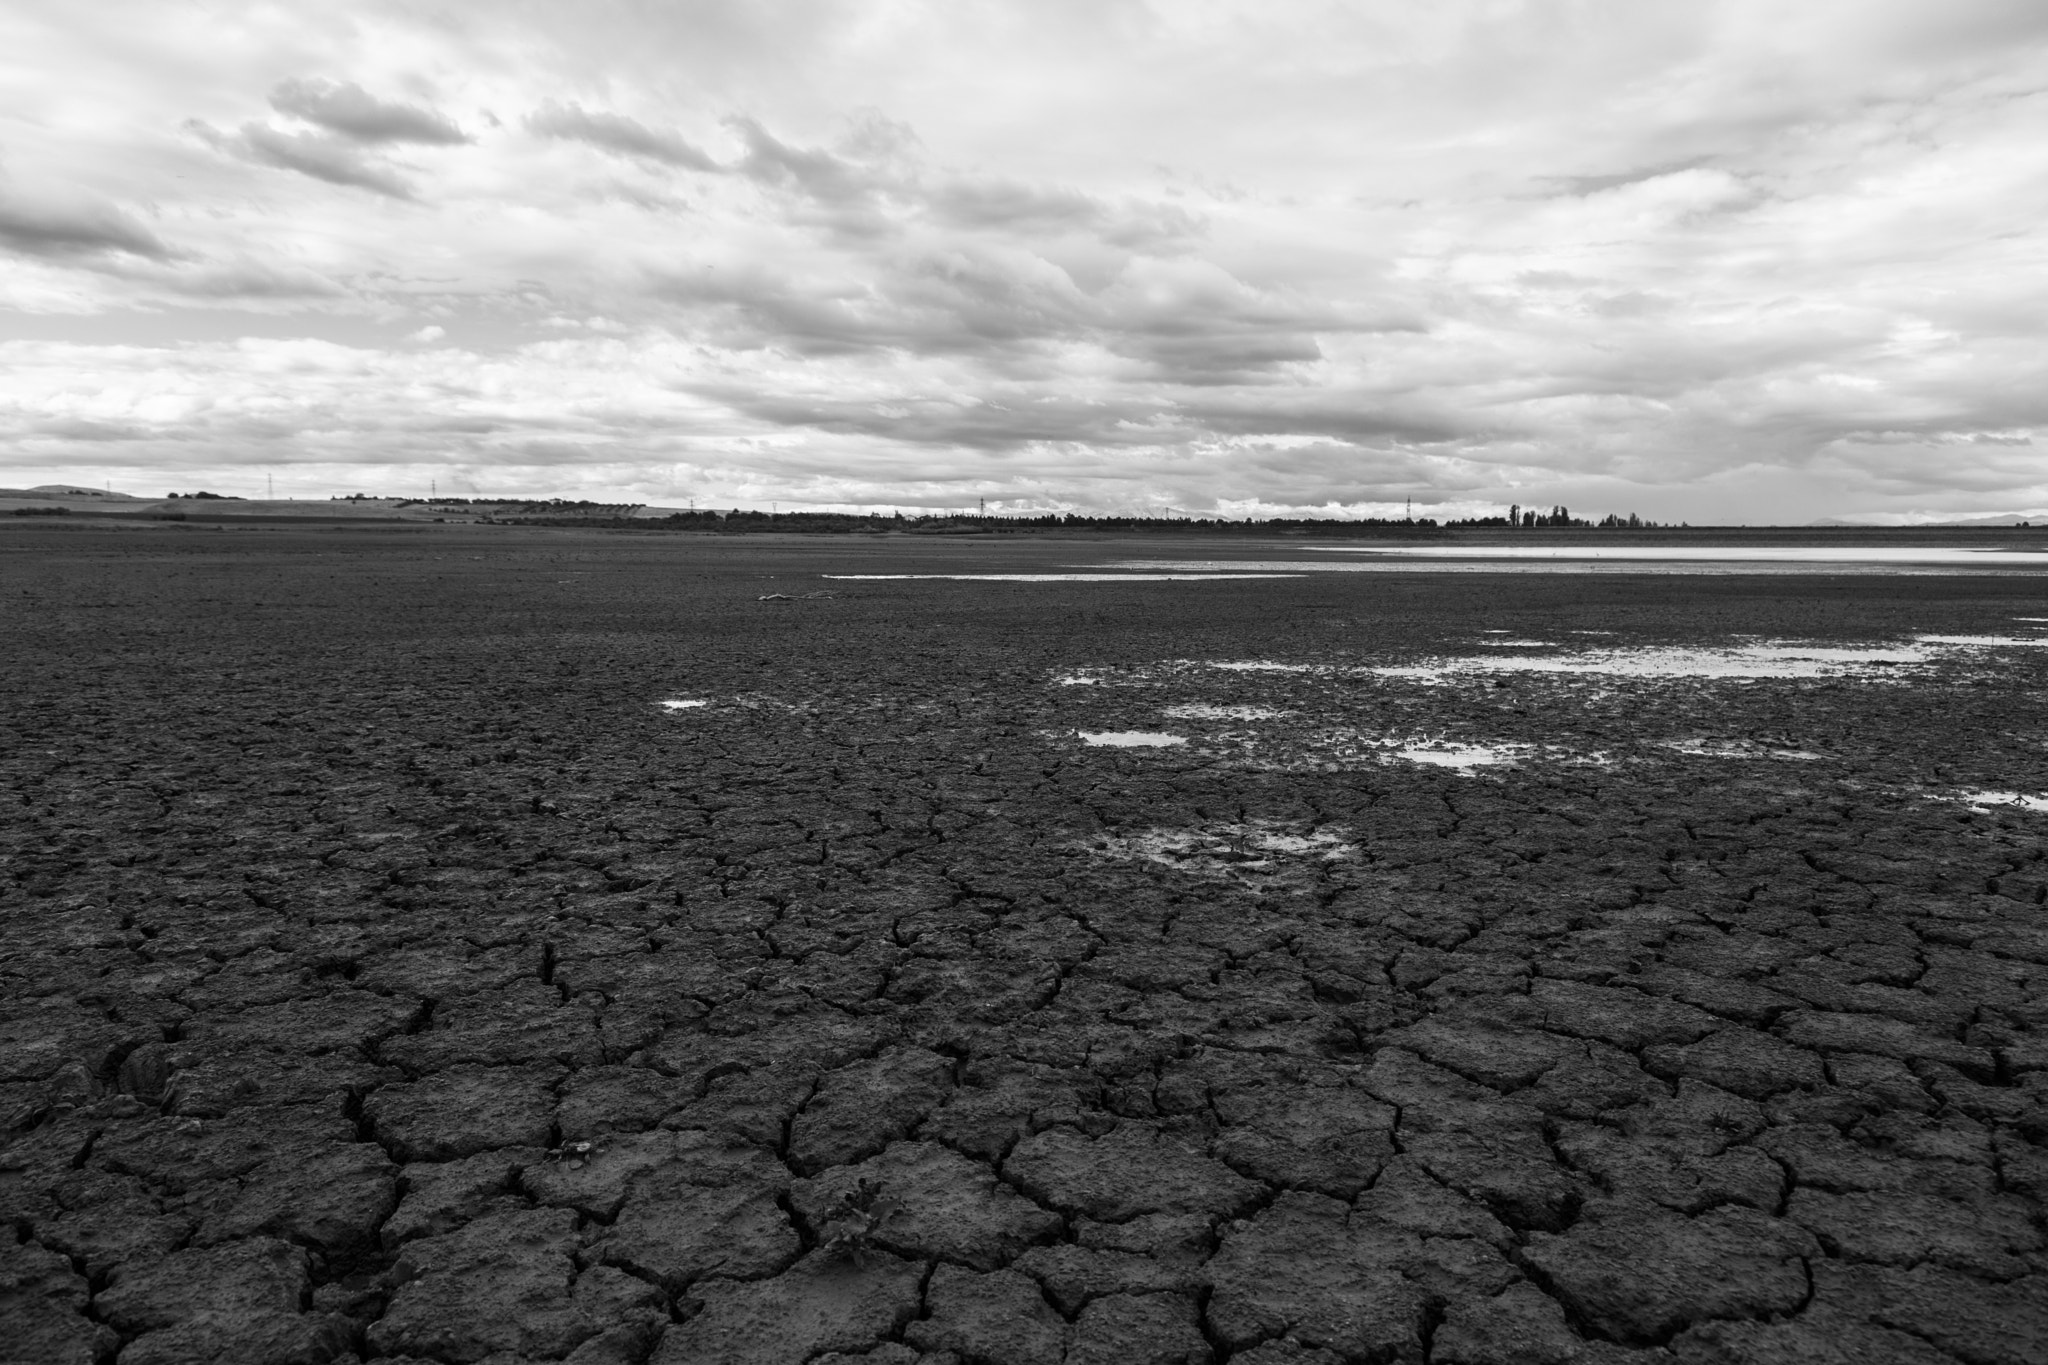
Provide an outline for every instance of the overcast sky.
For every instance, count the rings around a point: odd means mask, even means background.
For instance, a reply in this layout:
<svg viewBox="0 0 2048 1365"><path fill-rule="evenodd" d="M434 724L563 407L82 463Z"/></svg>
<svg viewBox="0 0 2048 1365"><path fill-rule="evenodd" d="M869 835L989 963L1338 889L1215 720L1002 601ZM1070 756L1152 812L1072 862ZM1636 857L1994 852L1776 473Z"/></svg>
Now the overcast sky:
<svg viewBox="0 0 2048 1365"><path fill-rule="evenodd" d="M2048 287L2048 7L2039 0L1348 0L1116 0L418 4L12 0L0 10L0 484L109 481L127 491L330 492L560 494L679 505L920 506L1265 512L1472 514L1515 502L1694 521L1799 521L1826 515L2048 511Z"/></svg>

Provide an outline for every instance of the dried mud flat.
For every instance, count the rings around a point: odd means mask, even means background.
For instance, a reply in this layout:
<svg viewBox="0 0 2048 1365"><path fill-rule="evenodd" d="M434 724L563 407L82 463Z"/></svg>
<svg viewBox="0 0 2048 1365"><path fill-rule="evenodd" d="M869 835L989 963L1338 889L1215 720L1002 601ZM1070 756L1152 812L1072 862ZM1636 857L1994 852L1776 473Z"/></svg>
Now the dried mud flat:
<svg viewBox="0 0 2048 1365"><path fill-rule="evenodd" d="M1379 576L1188 583L865 581L817 598L822 573L1062 569L1076 547L705 541L529 531L141 532L28 528L1 540L0 1201L0 1357L38 1361L1047 1362L2020 1362L2048 1360L2048 810L2048 649L2034 646L2048 588L2039 579Z"/></svg>

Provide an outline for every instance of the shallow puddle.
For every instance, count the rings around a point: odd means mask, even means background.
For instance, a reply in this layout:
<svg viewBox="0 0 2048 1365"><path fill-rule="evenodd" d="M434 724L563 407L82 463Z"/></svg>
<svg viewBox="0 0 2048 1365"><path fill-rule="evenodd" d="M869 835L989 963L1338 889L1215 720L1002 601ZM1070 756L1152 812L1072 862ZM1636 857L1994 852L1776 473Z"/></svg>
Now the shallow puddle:
<svg viewBox="0 0 2048 1365"><path fill-rule="evenodd" d="M708 701L703 699L673 699L661 701L659 705L670 712L701 708L708 706Z"/></svg>
<svg viewBox="0 0 2048 1365"><path fill-rule="evenodd" d="M1143 747L1166 747L1186 745L1187 737L1159 732L1129 731L1108 731L1104 732L1077 732L1078 737L1086 744L1093 746L1138 748Z"/></svg>
<svg viewBox="0 0 2048 1365"><path fill-rule="evenodd" d="M1468 773L1479 768L1513 763L1528 752L1528 746L1513 745L1430 744L1400 748L1394 751L1394 756L1410 762L1444 767Z"/></svg>
<svg viewBox="0 0 2048 1365"><path fill-rule="evenodd" d="M1924 648L1888 646L1850 647L1774 643L1718 649L1690 647L1649 647L1631 650L1597 650L1554 656L1486 656L1440 659L1423 664L1375 667L1365 670L1379 676L1438 683L1461 675L1516 672L1651 678L1805 678L1856 674L1879 667L1928 662L1930 656Z"/></svg>
<svg viewBox="0 0 2048 1365"><path fill-rule="evenodd" d="M933 580L1020 582L1127 582L1198 581L1287 578L1299 576L1298 572L1135 572L1110 573L1067 572L1060 573L866 574L824 574L825 579L870 581Z"/></svg>
<svg viewBox="0 0 2048 1365"><path fill-rule="evenodd" d="M2030 637L1979 636L1965 635L1921 635L1914 638L1920 642L1945 645L1971 647L2048 647L2048 636Z"/></svg>
<svg viewBox="0 0 2048 1365"><path fill-rule="evenodd" d="M1873 575L2040 574L2048 571L2048 553L1937 547L1926 548L1649 546L1602 548L1482 546L1403 547L1303 546L1304 552L1354 557L1316 561L1285 559L1243 560L1120 560L1121 566L1135 570L1201 571L1250 570L1276 574L1327 573L1419 573L1705 575Z"/></svg>
<svg viewBox="0 0 2048 1365"><path fill-rule="evenodd" d="M1220 670L1244 672L1269 672L1302 673L1311 671L1311 665L1286 663L1270 661L1211 661L1206 666Z"/></svg>
<svg viewBox="0 0 2048 1365"><path fill-rule="evenodd" d="M1975 809L2015 809L2030 812L2048 812L2048 797L2031 795L2008 791L1979 791L1959 794L1959 798Z"/></svg>

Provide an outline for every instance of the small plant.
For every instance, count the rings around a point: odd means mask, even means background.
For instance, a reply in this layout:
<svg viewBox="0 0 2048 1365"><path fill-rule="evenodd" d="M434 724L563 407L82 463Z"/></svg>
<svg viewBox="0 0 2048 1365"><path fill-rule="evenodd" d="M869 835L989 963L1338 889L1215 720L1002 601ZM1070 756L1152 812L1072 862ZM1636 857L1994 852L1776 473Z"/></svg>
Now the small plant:
<svg viewBox="0 0 2048 1365"><path fill-rule="evenodd" d="M881 1199L881 1185L862 1176L853 1189L843 1192L822 1223L820 1247L827 1255L848 1257L857 1268L864 1268L876 1236L887 1221L901 1210L897 1201Z"/></svg>

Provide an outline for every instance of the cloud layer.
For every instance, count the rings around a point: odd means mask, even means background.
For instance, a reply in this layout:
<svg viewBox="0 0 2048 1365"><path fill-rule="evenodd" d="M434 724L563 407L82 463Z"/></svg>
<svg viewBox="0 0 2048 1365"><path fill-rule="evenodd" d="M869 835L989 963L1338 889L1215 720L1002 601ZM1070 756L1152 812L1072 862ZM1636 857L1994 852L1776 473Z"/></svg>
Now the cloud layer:
<svg viewBox="0 0 2048 1365"><path fill-rule="evenodd" d="M1476 511L1514 500L1700 521L2048 509L2048 230L2047 11L2024 0L1820 0L1790 9L1748 0L1590 12L1572 3L930 5L721 0L667 12L625 2L426 13L397 3L215 16L118 1L93 12L28 0L0 20L0 483L110 479L135 486L257 486L264 470L298 493L456 485L679 502L1192 510Z"/></svg>

